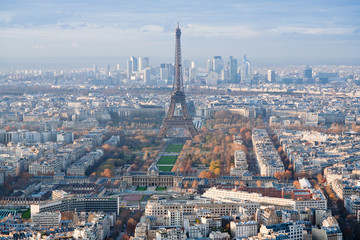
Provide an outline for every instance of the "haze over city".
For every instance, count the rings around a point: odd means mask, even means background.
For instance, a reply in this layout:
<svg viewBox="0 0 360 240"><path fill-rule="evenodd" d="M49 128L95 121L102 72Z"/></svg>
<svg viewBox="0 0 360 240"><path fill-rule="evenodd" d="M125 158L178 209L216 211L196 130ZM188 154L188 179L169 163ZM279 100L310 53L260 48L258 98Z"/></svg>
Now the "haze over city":
<svg viewBox="0 0 360 240"><path fill-rule="evenodd" d="M278 0L199 1L91 0L0 0L0 240L24 239L35 240L73 239L78 240L360 240L360 2L327 0L282 1Z"/></svg>
<svg viewBox="0 0 360 240"><path fill-rule="evenodd" d="M274 64L358 64L360 48L360 1L330 1L326 0L316 1L307 0L303 1L147 1L44 1L37 0L29 1L24 0L8 1L0 2L0 48L1 62L5 64L29 61L43 63L47 61L54 62L101 62L104 57L116 57L123 60L125 56L144 55L159 60L173 60L173 28L179 20L183 33L183 57L197 59L201 62L214 55L239 56L246 54L258 64L269 65Z"/></svg>

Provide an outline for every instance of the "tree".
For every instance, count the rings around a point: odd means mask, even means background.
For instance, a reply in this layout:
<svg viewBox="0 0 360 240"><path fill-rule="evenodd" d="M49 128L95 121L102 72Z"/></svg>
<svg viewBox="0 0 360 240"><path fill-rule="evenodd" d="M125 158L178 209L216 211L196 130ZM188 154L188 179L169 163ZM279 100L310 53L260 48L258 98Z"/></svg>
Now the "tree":
<svg viewBox="0 0 360 240"><path fill-rule="evenodd" d="M209 171L205 173L207 174L206 175L205 178L210 179L211 179L215 178L215 174L213 172Z"/></svg>
<svg viewBox="0 0 360 240"><path fill-rule="evenodd" d="M256 183L257 187L261 187L262 185L261 181L260 180L256 181Z"/></svg>
<svg viewBox="0 0 360 240"><path fill-rule="evenodd" d="M246 141L250 141L251 139L252 134L251 131L249 131L245 133L245 139Z"/></svg>
<svg viewBox="0 0 360 240"><path fill-rule="evenodd" d="M284 175L287 180L288 180L292 178L292 172L288 170L286 170Z"/></svg>
<svg viewBox="0 0 360 240"><path fill-rule="evenodd" d="M206 178L206 172L204 169L203 172L202 170L198 176L200 178Z"/></svg>
<svg viewBox="0 0 360 240"><path fill-rule="evenodd" d="M209 129L206 127L202 127L200 131L203 132L204 136L208 135L209 133Z"/></svg>
<svg viewBox="0 0 360 240"><path fill-rule="evenodd" d="M323 183L323 177L321 173L317 174L317 177L318 181L320 184Z"/></svg>
<svg viewBox="0 0 360 240"><path fill-rule="evenodd" d="M7 132L15 130L14 129L14 127L12 126L6 126L5 129Z"/></svg>
<svg viewBox="0 0 360 240"><path fill-rule="evenodd" d="M194 142L196 143L200 143L201 141L202 140L200 135L196 135L194 138Z"/></svg>
<svg viewBox="0 0 360 240"><path fill-rule="evenodd" d="M293 184L297 189L301 189L301 184L300 186L299 180L298 182L297 180L293 182Z"/></svg>
<svg viewBox="0 0 360 240"><path fill-rule="evenodd" d="M330 199L335 200L336 198L334 193L330 193L329 196Z"/></svg>
<svg viewBox="0 0 360 240"><path fill-rule="evenodd" d="M281 176L280 172L276 172L274 175L274 177L278 179L279 181L281 177Z"/></svg>
<svg viewBox="0 0 360 240"><path fill-rule="evenodd" d="M104 170L101 174L101 176L109 178L112 177L112 173L110 169L107 168L105 169Z"/></svg>
<svg viewBox="0 0 360 240"><path fill-rule="evenodd" d="M191 160L188 160L186 163L184 172L187 173L191 170L191 165L192 167Z"/></svg>
<svg viewBox="0 0 360 240"><path fill-rule="evenodd" d="M220 146L215 146L213 150L214 153L220 153L221 151Z"/></svg>
<svg viewBox="0 0 360 240"><path fill-rule="evenodd" d="M143 160L147 160L149 158L149 154L148 151L145 151L143 158Z"/></svg>
<svg viewBox="0 0 360 240"><path fill-rule="evenodd" d="M292 170L293 169L293 165L291 164L288 165L288 170Z"/></svg>
<svg viewBox="0 0 360 240"><path fill-rule="evenodd" d="M192 185L193 186L191 187L195 189L197 187L198 183L198 181L196 180L194 180Z"/></svg>
<svg viewBox="0 0 360 240"><path fill-rule="evenodd" d="M129 153L129 147L125 145L122 147L123 152L128 153Z"/></svg>
<svg viewBox="0 0 360 240"><path fill-rule="evenodd" d="M248 150L246 146L244 145L232 144L233 151L235 151L240 150L245 152L245 154L248 154Z"/></svg>
<svg viewBox="0 0 360 240"><path fill-rule="evenodd" d="M121 239L122 240L128 240L131 238L126 234L124 234Z"/></svg>
<svg viewBox="0 0 360 240"><path fill-rule="evenodd" d="M215 120L216 118L219 119L230 118L232 114L231 113L229 110L222 110L215 112L214 116Z"/></svg>
<svg viewBox="0 0 360 240"><path fill-rule="evenodd" d="M103 152L109 152L115 149L115 147L109 144L105 144L101 146L103 147L101 148L105 151Z"/></svg>
<svg viewBox="0 0 360 240"><path fill-rule="evenodd" d="M201 173L200 171L199 178L205 178L210 179L215 177L215 176L214 172L210 171L206 171L204 169Z"/></svg>
<svg viewBox="0 0 360 240"><path fill-rule="evenodd" d="M139 168L139 166L135 164L132 164L130 167L130 171L137 171Z"/></svg>
<svg viewBox="0 0 360 240"><path fill-rule="evenodd" d="M234 135L235 134L239 131L238 130L237 128L231 128L230 130L229 128L229 133Z"/></svg>
<svg viewBox="0 0 360 240"><path fill-rule="evenodd" d="M61 215L61 219L62 221L69 220L73 221L74 213L75 212L68 211L64 211L66 212L62 212Z"/></svg>
<svg viewBox="0 0 360 240"><path fill-rule="evenodd" d="M225 137L225 141L228 143L232 142L233 140L232 136L228 135Z"/></svg>
<svg viewBox="0 0 360 240"><path fill-rule="evenodd" d="M126 229L126 231L132 235L135 230L137 223L133 218L130 218L128 221Z"/></svg>
<svg viewBox="0 0 360 240"><path fill-rule="evenodd" d="M251 130L246 127L242 127L240 130L240 134L243 136L245 136L245 133L250 131Z"/></svg>

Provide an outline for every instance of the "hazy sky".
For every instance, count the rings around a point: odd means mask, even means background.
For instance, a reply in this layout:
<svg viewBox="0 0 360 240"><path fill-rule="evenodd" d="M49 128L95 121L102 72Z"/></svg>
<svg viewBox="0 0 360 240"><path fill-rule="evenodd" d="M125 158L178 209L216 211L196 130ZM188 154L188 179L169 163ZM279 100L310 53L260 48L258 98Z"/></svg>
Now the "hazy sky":
<svg viewBox="0 0 360 240"><path fill-rule="evenodd" d="M163 0L104 0L100 1L52 0L0 0L0 57L5 58L70 57L144 56L169 58L174 59L174 30L178 19L182 30L183 58L207 58L216 55L241 57L245 53L249 59L259 59L270 62L291 62L296 60L300 62L347 63L360 64L360 0L332 0L250 0L246 1L236 0L183 0L179 1Z"/></svg>

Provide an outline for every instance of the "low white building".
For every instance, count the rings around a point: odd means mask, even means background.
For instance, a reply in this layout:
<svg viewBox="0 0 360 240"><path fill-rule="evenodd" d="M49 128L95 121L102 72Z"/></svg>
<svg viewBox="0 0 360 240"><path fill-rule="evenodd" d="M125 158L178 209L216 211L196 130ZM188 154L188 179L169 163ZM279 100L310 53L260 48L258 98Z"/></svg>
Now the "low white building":
<svg viewBox="0 0 360 240"><path fill-rule="evenodd" d="M258 223L255 221L241 222L237 222L234 221L230 222L230 228L232 236L238 238L245 238L257 235L258 231Z"/></svg>
<svg viewBox="0 0 360 240"><path fill-rule="evenodd" d="M229 202L235 202L241 200L246 200L262 204L274 205L288 208L301 211L307 208L327 209L327 200L320 190L312 189L313 197L312 199L300 200L295 200L291 199L281 198L262 196L262 194L256 193L252 193L241 191L236 191L224 189L218 189L214 187L207 190L202 196L212 199Z"/></svg>
<svg viewBox="0 0 360 240"><path fill-rule="evenodd" d="M215 240L230 240L230 235L227 233L225 233L217 231L216 232L212 232L209 234L209 238Z"/></svg>
<svg viewBox="0 0 360 240"><path fill-rule="evenodd" d="M303 240L303 233L304 225L302 224L297 223L293 222L289 222L285 223L271 225L267 225L269 226L262 225L260 229L260 233L263 235L270 235L274 233L287 235L287 239L298 240Z"/></svg>
<svg viewBox="0 0 360 240"><path fill-rule="evenodd" d="M185 230L183 230L179 228L172 228L168 229L163 229L156 231L156 240L185 240L187 237L184 231Z"/></svg>
<svg viewBox="0 0 360 240"><path fill-rule="evenodd" d="M355 215L357 220L359 221L360 219L360 197L356 195L351 195L353 196L346 197L344 201L344 205L347 210L353 215Z"/></svg>
<svg viewBox="0 0 360 240"><path fill-rule="evenodd" d="M47 228L52 227L58 227L60 224L61 217L61 213L59 212L44 212L42 213L38 213L31 216L32 221L34 224L34 225L43 227Z"/></svg>

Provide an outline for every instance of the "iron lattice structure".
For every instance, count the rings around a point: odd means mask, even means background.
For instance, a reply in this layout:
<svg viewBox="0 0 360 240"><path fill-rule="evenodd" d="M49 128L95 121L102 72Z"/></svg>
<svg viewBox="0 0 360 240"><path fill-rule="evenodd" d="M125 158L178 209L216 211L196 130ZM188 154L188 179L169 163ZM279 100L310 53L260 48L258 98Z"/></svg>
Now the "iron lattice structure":
<svg viewBox="0 0 360 240"><path fill-rule="evenodd" d="M182 74L181 47L180 36L181 38L181 31L178 23L175 33L176 37L175 56L175 69L173 87L173 91L171 95L171 99L169 109L167 115L164 120L158 136L161 139L165 137L167 133L170 128L181 128L186 129L189 133L191 138L194 138L198 133L193 123L192 118L189 114L186 103L183 82ZM180 104L182 112L182 116L176 116L174 115L176 104Z"/></svg>

